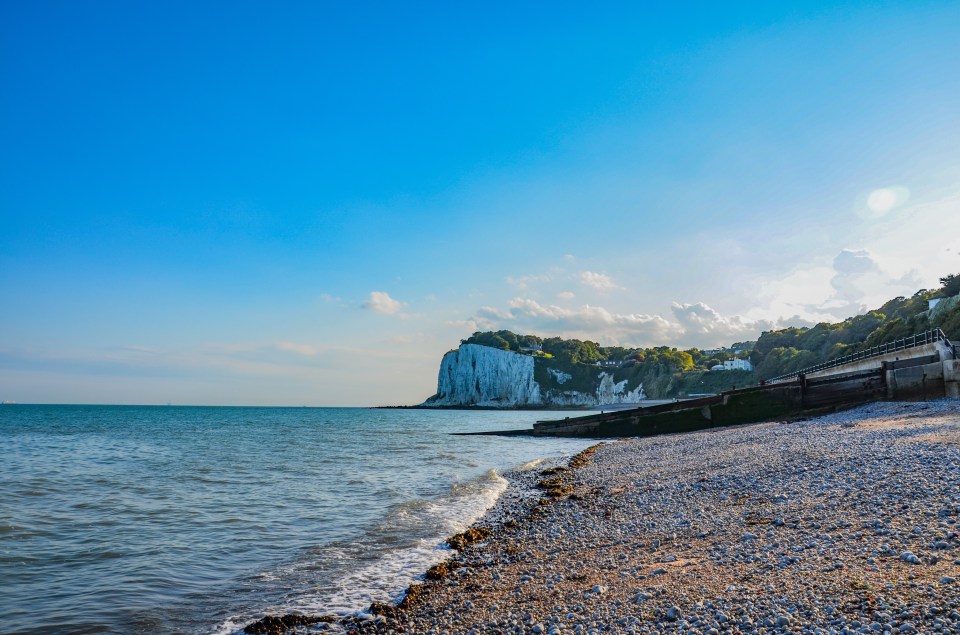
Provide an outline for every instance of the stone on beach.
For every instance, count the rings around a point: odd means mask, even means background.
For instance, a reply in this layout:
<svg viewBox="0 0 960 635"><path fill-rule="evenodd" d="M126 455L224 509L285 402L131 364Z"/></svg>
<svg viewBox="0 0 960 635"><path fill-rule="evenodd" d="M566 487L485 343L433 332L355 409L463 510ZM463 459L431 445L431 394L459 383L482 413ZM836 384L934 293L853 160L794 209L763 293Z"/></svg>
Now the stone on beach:
<svg viewBox="0 0 960 635"><path fill-rule="evenodd" d="M519 472L511 475L508 493L478 526L490 532L483 540L463 544L445 580L428 580L414 600L374 622L353 622L347 627L359 633L684 633L960 633L960 585L955 584L960 557L960 400L923 404L879 403L800 422L774 422L692 433L607 442L571 462L572 469L548 475L561 478L565 494L545 500L536 485L543 475Z"/></svg>

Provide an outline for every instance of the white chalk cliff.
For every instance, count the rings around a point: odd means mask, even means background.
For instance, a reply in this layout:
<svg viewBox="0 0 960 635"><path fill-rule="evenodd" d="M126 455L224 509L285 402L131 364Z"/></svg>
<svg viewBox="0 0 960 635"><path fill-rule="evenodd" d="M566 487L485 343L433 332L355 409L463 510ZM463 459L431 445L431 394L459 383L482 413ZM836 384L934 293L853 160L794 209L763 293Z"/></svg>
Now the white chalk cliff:
<svg viewBox="0 0 960 635"><path fill-rule="evenodd" d="M541 403L540 387L534 379L534 357L474 344L464 344L457 350L445 353L440 366L437 395L425 404L433 406L462 406L471 405L508 407Z"/></svg>
<svg viewBox="0 0 960 635"><path fill-rule="evenodd" d="M573 376L553 368L547 368L552 385L542 387L535 379L535 363L550 363L531 356L475 344L462 344L459 349L445 354L440 365L437 393L422 405L429 406L481 406L505 408L547 406L586 406L619 403L635 403L645 398L642 385L627 391L627 380L615 383L611 374L598 371L595 391L564 390L562 385Z"/></svg>

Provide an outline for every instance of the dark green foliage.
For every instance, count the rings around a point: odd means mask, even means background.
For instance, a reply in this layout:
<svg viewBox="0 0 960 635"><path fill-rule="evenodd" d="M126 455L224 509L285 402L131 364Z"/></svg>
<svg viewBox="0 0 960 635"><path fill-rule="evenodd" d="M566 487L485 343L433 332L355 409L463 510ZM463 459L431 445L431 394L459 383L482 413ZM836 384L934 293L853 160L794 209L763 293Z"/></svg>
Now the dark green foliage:
<svg viewBox="0 0 960 635"><path fill-rule="evenodd" d="M476 332L469 338L461 340L461 344L476 344L504 350L519 350L516 335L509 331L505 331L493 332L490 331L486 332ZM500 334L506 334L509 337L504 337Z"/></svg>
<svg viewBox="0 0 960 635"><path fill-rule="evenodd" d="M942 286L940 293L941 297L951 297L960 294L960 274L951 274L939 279Z"/></svg>
<svg viewBox="0 0 960 635"><path fill-rule="evenodd" d="M531 348L542 345L542 339L534 335L522 335L518 337L518 344L520 348Z"/></svg>
<svg viewBox="0 0 960 635"><path fill-rule="evenodd" d="M902 338L908 337L914 333L907 320L897 317L885 323L870 334L864 343L864 348L871 348L883 344L889 343Z"/></svg>
<svg viewBox="0 0 960 635"><path fill-rule="evenodd" d="M822 360L812 351L799 349L791 347L776 347L755 367L756 372L759 377L766 378L797 371L815 364Z"/></svg>
<svg viewBox="0 0 960 635"><path fill-rule="evenodd" d="M552 357L537 358L535 377L542 387L550 389L592 392L596 389L597 361L617 362L616 366L605 366L602 371L612 373L616 382L627 380L628 391L641 384L648 398L655 399L691 394L719 392L756 383L757 379L767 379L848 355L937 327L942 328L949 339L960 342L960 303L937 315L935 324L929 321L929 299L960 295L960 273L940 278L943 288L934 290L920 290L910 298L896 297L877 309L836 323L821 323L811 328L794 327L763 333L758 340L734 343L730 348L707 352L694 348L682 351L666 346L632 349L616 346L602 347L596 342L554 337L544 339L531 335L518 335L506 330L475 333L463 342L514 351L542 344L542 351ZM754 372L739 371L707 372L711 367L735 357L749 357L755 368ZM561 385L549 372L550 368L572 376Z"/></svg>
<svg viewBox="0 0 960 635"><path fill-rule="evenodd" d="M941 328L949 339L955 343L960 343L960 302L959 302L944 314L939 316L939 328Z"/></svg>
<svg viewBox="0 0 960 635"><path fill-rule="evenodd" d="M743 342L737 342L730 346L730 349L740 351L740 354L743 355L747 354L753 349L756 344L756 341L745 341Z"/></svg>
<svg viewBox="0 0 960 635"><path fill-rule="evenodd" d="M599 344L589 341L582 341L575 339L566 340L556 337L543 339L543 351L554 356L558 360L572 364L591 364L608 358L601 350Z"/></svg>
<svg viewBox="0 0 960 635"><path fill-rule="evenodd" d="M579 364L573 364L562 361L555 357L551 359L538 358L534 366L534 378L543 390L576 391L591 394L595 392L597 387L597 377L600 371L595 365ZM561 384L555 374L550 373L551 370L572 376Z"/></svg>
<svg viewBox="0 0 960 635"><path fill-rule="evenodd" d="M944 287L938 290L920 290L909 298L901 297L894 298L875 310L834 324L821 323L812 328L790 328L762 334L750 356L759 378L768 378L792 372L822 362L832 360L935 328L939 326L950 339L960 339L960 322L959 305L938 318L939 324L931 324L928 311L930 299L957 295L960 291L960 274L940 278Z"/></svg>
<svg viewBox="0 0 960 635"><path fill-rule="evenodd" d="M804 328L790 327L777 331L764 332L758 340L753 350L750 355L750 359L754 366L758 367L768 354L773 350L777 348L796 348L800 337L810 329Z"/></svg>

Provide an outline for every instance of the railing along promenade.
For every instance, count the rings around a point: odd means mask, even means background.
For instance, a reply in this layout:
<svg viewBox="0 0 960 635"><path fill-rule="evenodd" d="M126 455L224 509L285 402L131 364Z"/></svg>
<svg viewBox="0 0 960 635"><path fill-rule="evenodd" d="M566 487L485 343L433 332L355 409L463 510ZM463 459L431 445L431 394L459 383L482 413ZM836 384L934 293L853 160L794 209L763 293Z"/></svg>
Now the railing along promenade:
<svg viewBox="0 0 960 635"><path fill-rule="evenodd" d="M953 346L939 327L925 332L902 338L890 343L879 345L863 351L825 362L766 380L766 383L773 383L824 370L898 351L942 341L948 345Z"/></svg>

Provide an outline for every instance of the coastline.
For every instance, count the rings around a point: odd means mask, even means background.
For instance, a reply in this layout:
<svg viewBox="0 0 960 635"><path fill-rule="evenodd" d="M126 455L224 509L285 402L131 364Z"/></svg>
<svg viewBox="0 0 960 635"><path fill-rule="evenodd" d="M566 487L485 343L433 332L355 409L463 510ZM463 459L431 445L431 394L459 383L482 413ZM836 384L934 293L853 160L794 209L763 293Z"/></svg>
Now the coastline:
<svg viewBox="0 0 960 635"><path fill-rule="evenodd" d="M415 410L438 411L448 410L459 411L525 411L588 412L601 409L601 405L591 406L550 406L534 404L533 405L511 406L460 405L429 406L421 404L413 405L383 406L374 406L369 409L381 410ZM628 404L632 407L642 407L642 403Z"/></svg>
<svg viewBox="0 0 960 635"><path fill-rule="evenodd" d="M376 618L345 625L356 633L430 632L579 633L596 632L691 633L843 632L960 632L960 401L948 400L926 403L878 403L810 420L762 423L685 434L614 441L593 446L580 467L511 474L508 490L474 527L484 530L475 544L466 545L421 585L414 585L397 607L376 605Z"/></svg>

